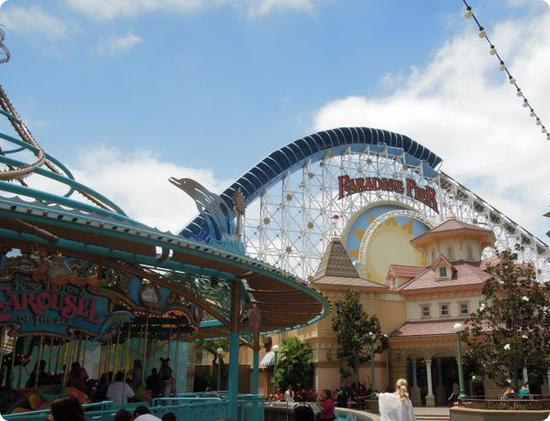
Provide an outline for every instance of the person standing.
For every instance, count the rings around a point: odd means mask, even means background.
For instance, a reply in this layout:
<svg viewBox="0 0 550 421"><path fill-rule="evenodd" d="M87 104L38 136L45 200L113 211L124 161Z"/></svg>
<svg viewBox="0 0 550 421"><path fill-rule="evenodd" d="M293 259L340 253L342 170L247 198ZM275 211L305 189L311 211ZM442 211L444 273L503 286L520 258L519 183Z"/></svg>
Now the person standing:
<svg viewBox="0 0 550 421"><path fill-rule="evenodd" d="M377 394L379 401L379 407L381 416L380 421L414 421L415 419L413 407L409 397L407 379L400 378L396 383L394 392Z"/></svg>
<svg viewBox="0 0 550 421"><path fill-rule="evenodd" d="M530 392L529 385L528 383L524 383L520 389L519 392L519 398L522 399L528 399L531 393Z"/></svg>
<svg viewBox="0 0 550 421"><path fill-rule="evenodd" d="M133 367L131 371L131 387L135 392L138 388L142 387L143 379L143 368L141 360L134 360L133 365Z"/></svg>
<svg viewBox="0 0 550 421"><path fill-rule="evenodd" d="M330 390L326 389L322 391L320 401L321 411L318 415L318 420L327 421L336 420L335 411L335 404L332 398L332 394Z"/></svg>
<svg viewBox="0 0 550 421"><path fill-rule="evenodd" d="M289 403L293 403L294 401L294 393L292 385L289 385L286 391L285 390L284 398L285 402Z"/></svg>
<svg viewBox="0 0 550 421"><path fill-rule="evenodd" d="M115 376L115 381L109 385L107 392L107 397L112 401L118 404L126 404L129 398L131 398L134 396L134 392L131 388L125 381L124 374L122 371L118 371Z"/></svg>
<svg viewBox="0 0 550 421"><path fill-rule="evenodd" d="M161 366L159 374L162 382L162 392L164 397L169 397L172 393L172 370L169 364L169 358L161 358Z"/></svg>

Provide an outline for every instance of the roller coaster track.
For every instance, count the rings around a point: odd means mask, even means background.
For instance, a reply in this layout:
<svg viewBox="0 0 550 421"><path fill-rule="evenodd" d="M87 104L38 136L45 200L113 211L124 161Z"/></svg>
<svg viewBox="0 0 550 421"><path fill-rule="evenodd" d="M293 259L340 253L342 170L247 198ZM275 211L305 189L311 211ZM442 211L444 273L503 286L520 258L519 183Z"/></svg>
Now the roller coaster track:
<svg viewBox="0 0 550 421"><path fill-rule="evenodd" d="M12 104L2 86L0 84L0 106L4 113L8 118L13 127L22 140L29 145L33 147L32 150L36 157L36 161L30 164L21 166L17 168L9 166L4 170L0 171L0 180L13 181L17 181L26 186L24 178L28 176L38 168L44 165L51 171L57 175L64 176L63 172L47 158L43 148L38 143L28 128L21 119L15 108ZM96 205L104 209L110 209L110 207L97 198L87 192L81 190L77 188L75 190Z"/></svg>
<svg viewBox="0 0 550 421"><path fill-rule="evenodd" d="M37 168L41 167L46 161L44 150L40 146L24 123L21 120L17 112L10 101L2 87L0 85L0 106L4 112L11 116L9 119L13 127L22 140L36 148L35 156L37 157L36 162L17 168L10 167L0 172L0 180L5 180L9 181L16 180L21 180L32 173ZM51 165L50 169L55 172L58 172L58 169Z"/></svg>

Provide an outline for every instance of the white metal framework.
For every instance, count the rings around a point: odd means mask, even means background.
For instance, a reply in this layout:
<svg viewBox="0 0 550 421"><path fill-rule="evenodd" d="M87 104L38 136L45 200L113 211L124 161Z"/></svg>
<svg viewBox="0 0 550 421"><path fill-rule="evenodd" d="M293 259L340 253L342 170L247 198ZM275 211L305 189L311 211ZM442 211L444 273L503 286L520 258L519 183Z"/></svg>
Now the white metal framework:
<svg viewBox="0 0 550 421"><path fill-rule="evenodd" d="M300 168L285 175L283 179L263 192L260 197L249 205L245 222L245 238L248 254L278 266L306 279L311 279L331 238L342 234L346 225L354 215L364 207L376 202L386 201L397 202L422 215L431 226L435 226L451 217L493 230L496 236L498 249L513 248L517 243L522 246L521 259L535 263L541 280L550 280L550 250L546 244L449 176L439 171L436 176L429 178L423 174L422 165L414 166L406 164L405 154L396 156L392 153L380 152L380 148L370 150L368 146L361 152L354 152L349 148L338 154L329 152L319 162L308 161ZM420 186L428 185L436 190L439 213L422 203L404 194L385 191L366 191L339 199L339 185L338 178L342 174L352 178L363 177L382 177L398 179L411 178Z"/></svg>

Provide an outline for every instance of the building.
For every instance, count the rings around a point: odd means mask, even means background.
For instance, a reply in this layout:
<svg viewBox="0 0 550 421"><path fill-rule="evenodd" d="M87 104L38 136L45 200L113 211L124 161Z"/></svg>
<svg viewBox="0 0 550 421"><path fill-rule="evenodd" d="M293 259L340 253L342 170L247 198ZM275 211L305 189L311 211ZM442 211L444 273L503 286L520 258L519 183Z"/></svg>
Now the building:
<svg viewBox="0 0 550 421"><path fill-rule="evenodd" d="M379 317L383 332L389 336L389 347L383 354L377 355L375 367L375 382L377 390L384 390L402 376L410 380L412 399L416 405L444 405L458 380L456 357L456 335L452 326L458 321L463 321L478 308L484 282L489 276L485 269L493 258L483 259L483 251L496 241L492 231L452 219L409 240L408 244L426 265L402 264L398 258L388 266L382 283L370 280L359 273L341 239L334 237L326 250L312 282L333 303L343 298L348 288L359 292L364 310ZM291 335L309 342L314 350L316 388L337 388L342 382L341 370L346 366L337 358L337 340L331 326L332 314L315 325L294 332L273 336L274 344ZM402 242L404 238L387 235L388 244L380 243L379 247L398 249L404 251L404 261L411 256L410 250ZM370 365L366 364L360 368L360 381L370 385ZM411 222L388 219L387 234ZM492 382L484 381L488 393L497 393Z"/></svg>

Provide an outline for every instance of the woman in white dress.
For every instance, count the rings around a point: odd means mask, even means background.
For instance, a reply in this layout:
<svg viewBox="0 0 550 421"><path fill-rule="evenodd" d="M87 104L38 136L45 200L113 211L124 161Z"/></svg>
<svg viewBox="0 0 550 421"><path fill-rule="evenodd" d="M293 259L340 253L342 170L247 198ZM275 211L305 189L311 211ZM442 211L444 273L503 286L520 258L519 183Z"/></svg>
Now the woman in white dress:
<svg viewBox="0 0 550 421"><path fill-rule="evenodd" d="M407 386L407 381L401 378L396 383L396 390L392 393L382 393L378 394L379 402L379 406L381 417L381 421L414 421L415 419L412 403L410 402Z"/></svg>

